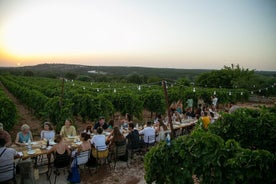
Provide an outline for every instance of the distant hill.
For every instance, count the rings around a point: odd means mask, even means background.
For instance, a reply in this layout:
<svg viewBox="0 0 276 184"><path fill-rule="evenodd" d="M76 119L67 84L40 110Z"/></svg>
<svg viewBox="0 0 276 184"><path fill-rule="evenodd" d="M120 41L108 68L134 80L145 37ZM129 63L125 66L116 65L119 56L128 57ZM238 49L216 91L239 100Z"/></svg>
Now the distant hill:
<svg viewBox="0 0 276 184"><path fill-rule="evenodd" d="M34 66L14 67L0 67L0 73L6 72L10 72L16 74L22 74L27 71L31 71L37 76L54 77L63 76L68 73L74 74L78 76L93 76L97 75L116 76L129 76L135 74L143 76L152 77L158 77L164 79L170 79L175 80L181 78L186 78L192 81L198 74L213 71L209 69L185 69L163 68L157 68L137 67L115 66L90 66L86 65L64 64L39 64ZM256 75L257 74L268 76L276 76L276 71L255 71Z"/></svg>
<svg viewBox="0 0 276 184"><path fill-rule="evenodd" d="M122 76L128 76L134 74L142 75L147 76L154 76L162 78L174 79L185 77L192 79L197 75L204 72L208 72L212 70L194 69L184 69L162 68L157 68L137 67L115 66L89 66L85 65L63 64L39 64L39 65L19 67L0 67L0 72L8 71L14 73L22 73L26 71L32 71L35 75L42 76L52 75L57 76L61 76L67 73L72 73L78 75L95 75Z"/></svg>

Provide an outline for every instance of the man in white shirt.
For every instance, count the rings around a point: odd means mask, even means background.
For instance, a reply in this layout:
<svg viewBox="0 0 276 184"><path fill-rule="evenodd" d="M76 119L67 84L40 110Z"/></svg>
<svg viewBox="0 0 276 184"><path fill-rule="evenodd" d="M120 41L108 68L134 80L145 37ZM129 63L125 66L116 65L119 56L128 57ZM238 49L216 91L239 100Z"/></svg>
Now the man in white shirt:
<svg viewBox="0 0 276 184"><path fill-rule="evenodd" d="M95 148L99 147L101 147L97 150L100 151L106 150L107 146L106 145L106 140L105 135L102 135L103 129L102 127L98 127L97 130L97 135L94 135L92 139L91 140L91 144L94 145Z"/></svg>
<svg viewBox="0 0 276 184"><path fill-rule="evenodd" d="M139 134L142 135L143 133L144 137L144 143L147 144L154 144L155 142L155 129L151 127L151 123L149 120L147 123L147 127L140 131Z"/></svg>

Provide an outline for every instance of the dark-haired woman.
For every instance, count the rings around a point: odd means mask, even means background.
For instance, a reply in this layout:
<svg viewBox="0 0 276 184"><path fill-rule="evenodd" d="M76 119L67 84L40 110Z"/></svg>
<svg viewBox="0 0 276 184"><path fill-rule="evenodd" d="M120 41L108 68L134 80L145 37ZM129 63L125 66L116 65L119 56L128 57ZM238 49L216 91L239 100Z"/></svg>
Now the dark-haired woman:
<svg viewBox="0 0 276 184"><path fill-rule="evenodd" d="M50 122L45 122L44 125L44 130L41 131L41 138L42 140L46 139L47 140L54 140L55 136L55 133L52 126Z"/></svg>
<svg viewBox="0 0 276 184"><path fill-rule="evenodd" d="M54 162L54 166L59 168L64 167L70 164L70 153L71 153L69 148L67 144L64 143L62 136L58 134L57 136L56 134L55 141L58 144L55 144L48 152L48 154L53 153L54 153L55 158Z"/></svg>
<svg viewBox="0 0 276 184"><path fill-rule="evenodd" d="M119 145L126 144L126 140L124 136L120 131L118 127L114 127L113 131L111 133L107 138L107 142L109 143L109 150L112 150L113 151L116 145Z"/></svg>

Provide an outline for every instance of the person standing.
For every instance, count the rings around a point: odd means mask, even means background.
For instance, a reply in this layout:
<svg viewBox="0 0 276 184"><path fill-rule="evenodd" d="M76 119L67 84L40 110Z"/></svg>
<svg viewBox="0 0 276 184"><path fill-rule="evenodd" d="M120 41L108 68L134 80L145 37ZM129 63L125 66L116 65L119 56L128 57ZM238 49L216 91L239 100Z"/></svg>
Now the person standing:
<svg viewBox="0 0 276 184"><path fill-rule="evenodd" d="M64 137L71 136L76 136L76 130L74 126L72 125L72 121L70 119L66 119L65 121L65 125L63 126L62 127L60 133L60 135Z"/></svg>

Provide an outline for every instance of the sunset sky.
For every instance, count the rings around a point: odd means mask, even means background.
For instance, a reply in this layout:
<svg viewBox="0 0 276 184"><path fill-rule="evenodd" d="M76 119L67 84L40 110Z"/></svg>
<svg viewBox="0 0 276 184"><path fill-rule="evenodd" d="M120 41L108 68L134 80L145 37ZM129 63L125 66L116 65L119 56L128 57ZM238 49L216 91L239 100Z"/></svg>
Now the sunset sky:
<svg viewBox="0 0 276 184"><path fill-rule="evenodd" d="M245 68L260 70L276 70L276 0L271 0L0 0L0 66L19 66L34 65L42 63L58 63L79 64L97 66L137 66L171 68L202 69L221 69L225 65L237 64Z"/></svg>

